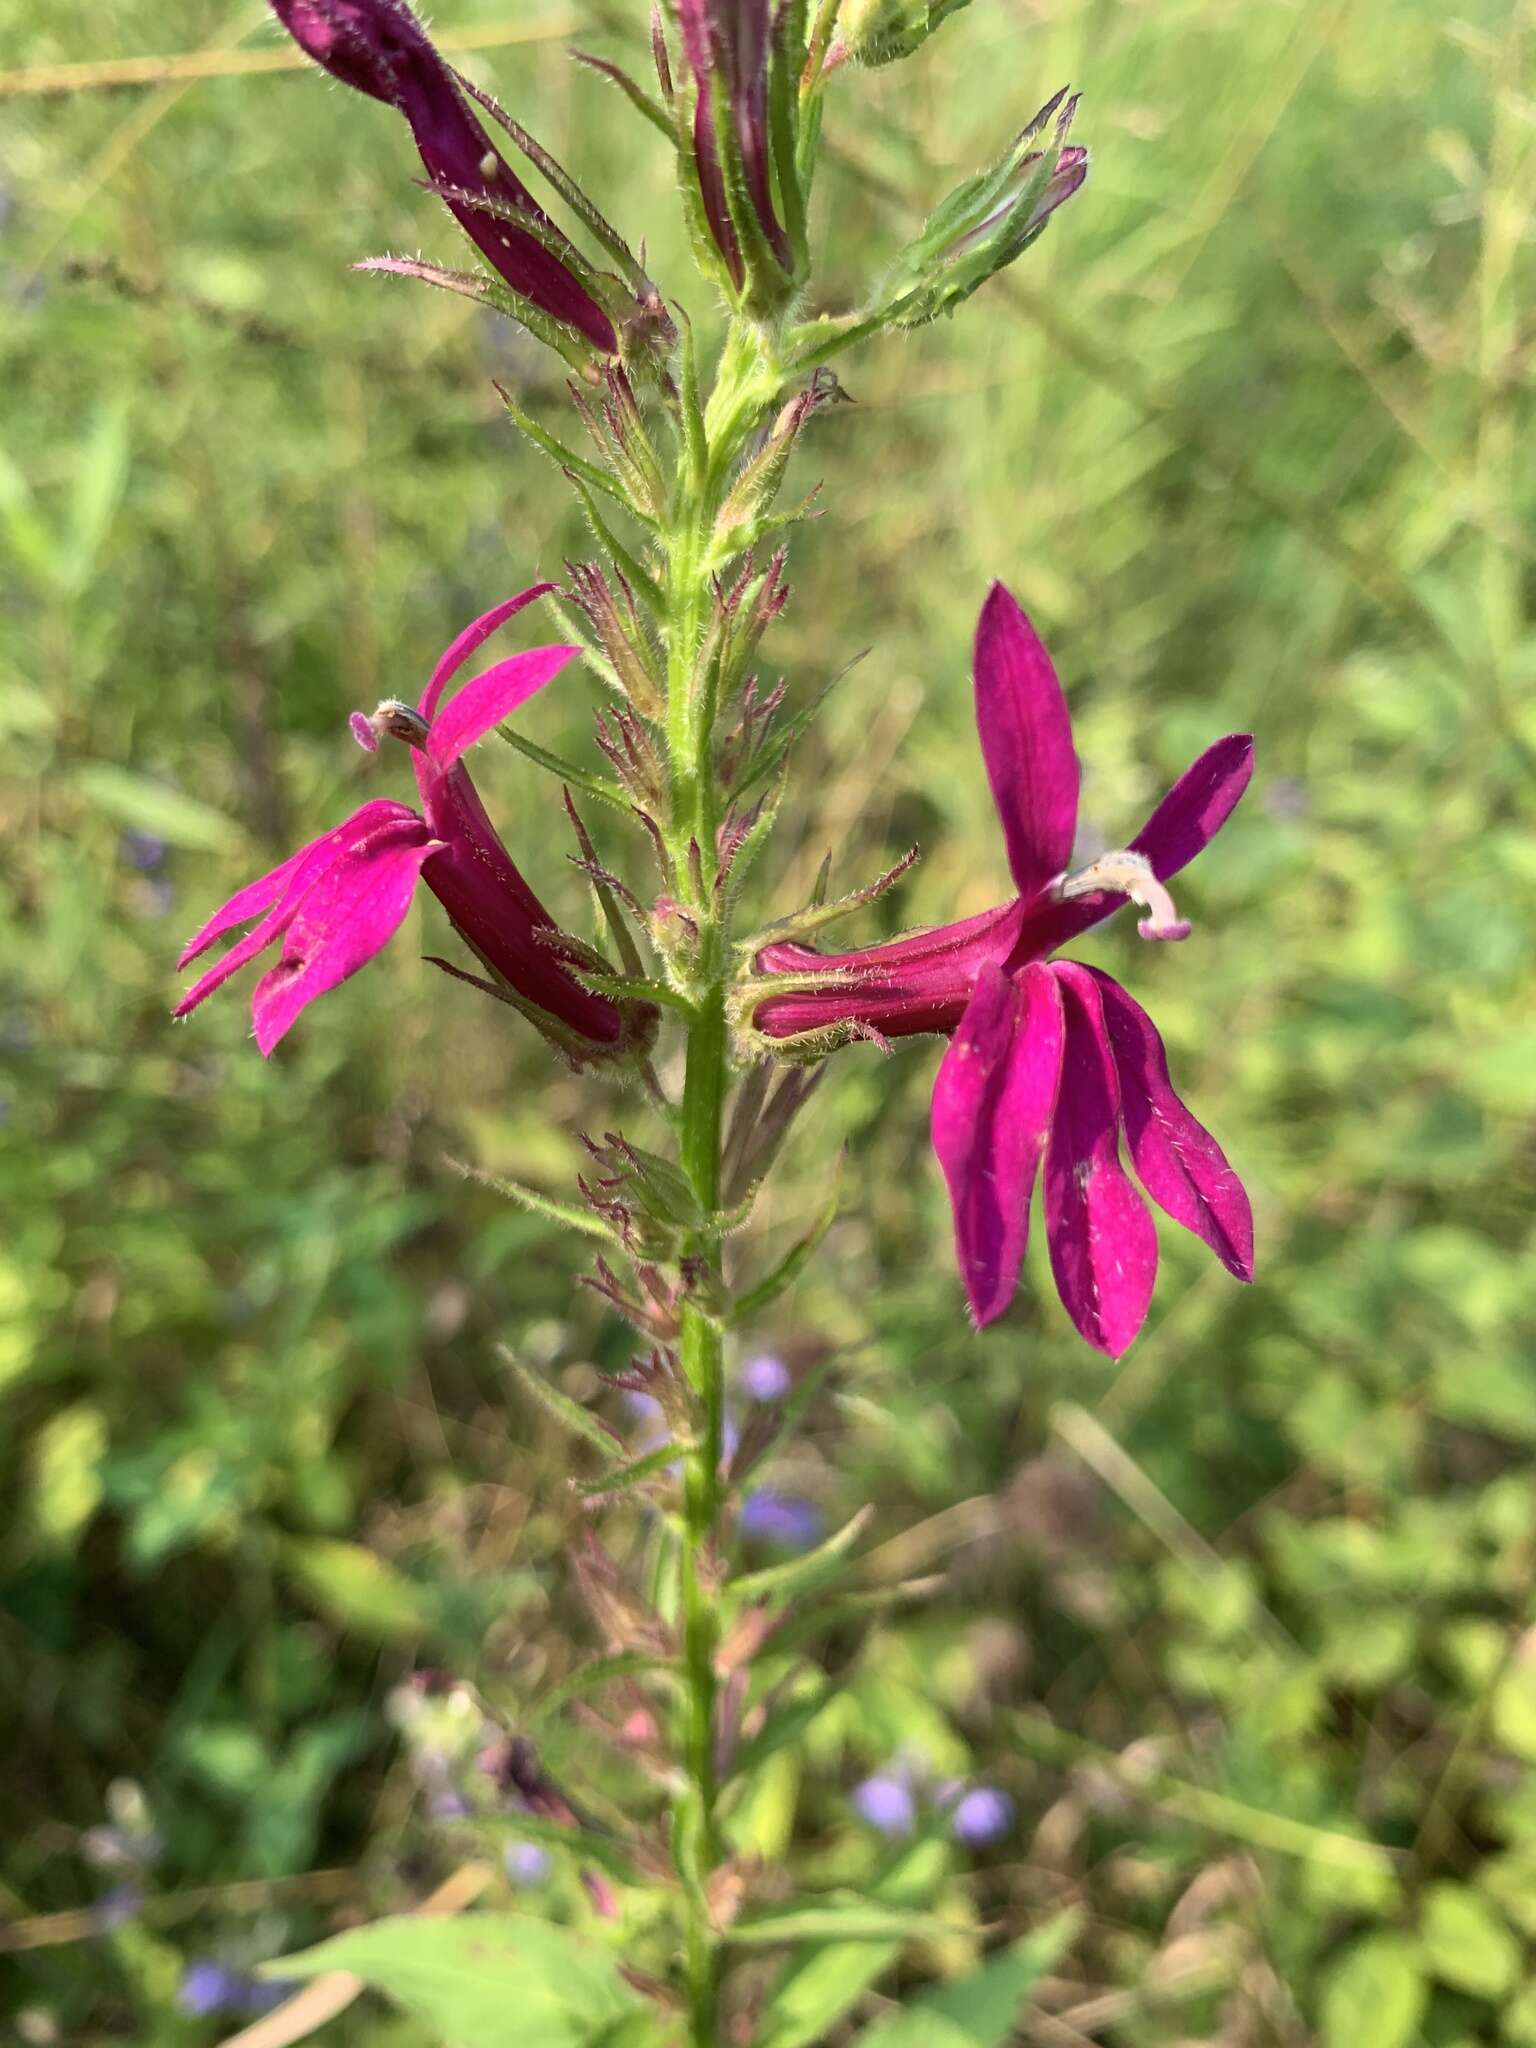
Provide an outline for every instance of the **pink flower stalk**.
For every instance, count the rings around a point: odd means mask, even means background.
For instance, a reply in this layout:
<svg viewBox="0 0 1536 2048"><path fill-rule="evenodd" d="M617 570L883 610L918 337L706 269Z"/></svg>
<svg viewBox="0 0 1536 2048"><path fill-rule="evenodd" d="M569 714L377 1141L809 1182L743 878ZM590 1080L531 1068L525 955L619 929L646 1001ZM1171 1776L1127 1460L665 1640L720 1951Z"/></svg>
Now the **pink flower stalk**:
<svg viewBox="0 0 1536 2048"><path fill-rule="evenodd" d="M756 1002L753 1028L772 1039L952 1032L933 1091L932 1138L951 1193L960 1270L978 1327L1001 1317L1014 1294L1024 1254L1034 1182L1043 1160L1045 1221L1056 1288L1082 1337L1113 1357L1125 1351L1144 1321L1155 1277L1158 1241L1150 1215L1119 1161L1122 1132L1142 1187L1165 1212L1203 1239L1239 1280L1253 1277L1252 1219L1246 1193L1219 1147L1174 1092L1160 1035L1126 990L1100 970L1047 957L1133 898L1147 909L1138 930L1150 940L1188 937L1165 886L1216 834L1242 795L1252 771L1251 737L1231 734L1208 749L1185 772L1129 846L1067 874L1076 829L1080 774L1065 697L1046 650L1014 598L994 584L977 625L974 672L978 733L1018 895L1011 903L951 925L836 956L790 941L765 947L756 968L793 984Z"/></svg>
<svg viewBox="0 0 1536 2048"><path fill-rule="evenodd" d="M675 0L687 58L698 88L694 119L694 149L700 192L710 232L734 285L740 290L747 272L727 196L727 173L721 161L716 120L717 100L739 165L739 175L758 230L786 274L793 273L794 261L788 238L774 209L769 163L768 86L771 30L769 0Z"/></svg>
<svg viewBox="0 0 1536 2048"><path fill-rule="evenodd" d="M439 661L416 709L388 701L369 719L353 713L352 730L371 752L382 730L410 743L423 813L391 800L374 799L228 900L187 945L178 964L184 967L237 926L261 920L188 990L173 1014L184 1017L251 960L280 939L281 955L256 984L252 1005L254 1035L263 1056L269 1055L307 1005L354 974L386 944L406 915L419 879L424 880L491 976L494 987L530 1010L573 1055L590 1057L621 1050L638 1020L617 1003L584 988L569 969L589 959L578 943L560 932L514 864L492 826L461 756L547 683L581 650L568 644L540 647L495 664L442 705L447 686L487 637L526 605L554 587L543 582L496 607L461 632Z"/></svg>
<svg viewBox="0 0 1536 2048"><path fill-rule="evenodd" d="M397 108L408 122L432 184L470 238L514 293L554 320L576 330L604 355L618 353L618 337L608 313L583 281L584 263L490 141L457 78L403 0L270 0L275 13L305 53L340 82ZM517 226L514 214L527 219L527 229Z"/></svg>

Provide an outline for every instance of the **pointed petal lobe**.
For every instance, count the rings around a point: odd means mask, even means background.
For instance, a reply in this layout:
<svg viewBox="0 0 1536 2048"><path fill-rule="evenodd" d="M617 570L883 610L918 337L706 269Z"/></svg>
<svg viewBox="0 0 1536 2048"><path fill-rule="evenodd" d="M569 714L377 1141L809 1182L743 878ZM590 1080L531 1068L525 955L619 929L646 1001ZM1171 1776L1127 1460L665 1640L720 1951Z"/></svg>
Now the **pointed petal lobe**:
<svg viewBox="0 0 1536 2048"><path fill-rule="evenodd" d="M234 895L184 949L177 966L184 967L223 934L275 904L266 918L218 960L183 997L172 1014L178 1018L188 1013L274 939L285 928L302 893L339 853L389 822L416 818L410 808L391 799L375 799L365 804L335 828L301 848L278 867Z"/></svg>
<svg viewBox="0 0 1536 2048"><path fill-rule="evenodd" d="M426 687L418 706L420 713L429 720L434 717L443 692L447 685L490 635L528 604L547 594L556 587L552 582L546 581L531 586L480 617L460 632L441 656Z"/></svg>
<svg viewBox="0 0 1536 2048"><path fill-rule="evenodd" d="M534 649L500 662L465 685L432 723L427 748L439 768L446 770L472 745L529 699L581 651L577 646L559 644Z"/></svg>
<svg viewBox="0 0 1536 2048"><path fill-rule="evenodd" d="M1174 784L1129 847L1149 860L1158 881L1167 881L1190 863L1219 831L1245 791L1253 769L1253 743L1250 735L1227 735L1204 751ZM1104 890L1065 901L1045 901L1029 912L1008 965L1014 969L1024 960L1048 955L1122 908L1129 899L1118 891Z"/></svg>
<svg viewBox="0 0 1536 2048"><path fill-rule="evenodd" d="M1099 970L1089 969L1100 995L1108 1037L1118 1073L1123 1121L1132 1161L1144 1188L1166 1213L1206 1242L1226 1268L1245 1283L1253 1277L1253 1221L1247 1194L1216 1140L1194 1117L1172 1088L1164 1045L1150 1018L1119 984Z"/></svg>
<svg viewBox="0 0 1536 2048"><path fill-rule="evenodd" d="M1069 863L1076 827L1080 774L1066 701L1049 656L1020 605L1000 583L992 585L977 627L974 661L976 717L987 772L1004 833L1013 880L1026 902L1063 872Z"/></svg>
<svg viewBox="0 0 1536 2048"><path fill-rule="evenodd" d="M178 969L185 968L221 936L266 911L281 898L295 872L321 842L317 841L303 847L265 875L236 892L205 924L185 946L177 961Z"/></svg>
<svg viewBox="0 0 1536 2048"><path fill-rule="evenodd" d="M1194 859L1218 832L1246 790L1253 769L1253 743L1251 735L1237 734L1224 737L1205 750L1177 781L1133 841L1130 849L1146 856L1159 880L1167 880Z"/></svg>
<svg viewBox="0 0 1536 2048"><path fill-rule="evenodd" d="M439 846L421 820L413 817L385 826L367 840L342 852L304 895L287 927L281 957L255 987L252 1009L256 1039L262 1054L268 1056L302 1011L314 999L345 981L380 950L405 918L423 862Z"/></svg>
<svg viewBox="0 0 1536 2048"><path fill-rule="evenodd" d="M1117 1078L1097 983L1087 970L1073 963L1058 963L1048 969L1059 985L1066 1027L1060 1086L1044 1172L1044 1206L1052 1268L1060 1297L1078 1331L1089 1344L1115 1358L1122 1354L1141 1328L1151 1296L1157 1265L1157 1239L1153 1220L1120 1163L1118 1137L1120 1105Z"/></svg>
<svg viewBox="0 0 1536 2048"><path fill-rule="evenodd" d="M984 968L937 1074L932 1105L932 1140L948 1184L955 1223L957 1258L977 1327L986 1327L1006 1310L1014 1292L1027 1241L1030 1202L1055 1103L1063 1040L1062 1005L1053 977L1045 967L1028 967L1015 981L991 964Z"/></svg>

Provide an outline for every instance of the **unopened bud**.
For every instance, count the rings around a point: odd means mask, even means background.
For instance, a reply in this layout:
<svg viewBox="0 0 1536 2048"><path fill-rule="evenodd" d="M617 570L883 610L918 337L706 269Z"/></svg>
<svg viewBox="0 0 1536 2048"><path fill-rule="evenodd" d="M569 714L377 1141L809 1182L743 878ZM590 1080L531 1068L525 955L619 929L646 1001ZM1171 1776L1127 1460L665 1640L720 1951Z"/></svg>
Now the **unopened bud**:
<svg viewBox="0 0 1536 2048"><path fill-rule="evenodd" d="M838 34L830 62L848 58L873 68L913 55L944 21L968 4L970 0L846 0L838 16Z"/></svg>

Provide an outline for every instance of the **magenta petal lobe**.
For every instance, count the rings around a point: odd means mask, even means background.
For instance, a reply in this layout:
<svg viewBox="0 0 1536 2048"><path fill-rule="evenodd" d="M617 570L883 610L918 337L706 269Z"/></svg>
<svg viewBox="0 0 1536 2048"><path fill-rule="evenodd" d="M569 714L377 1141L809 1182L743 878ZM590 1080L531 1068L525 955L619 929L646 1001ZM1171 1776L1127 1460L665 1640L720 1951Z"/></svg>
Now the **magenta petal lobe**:
<svg viewBox="0 0 1536 2048"><path fill-rule="evenodd" d="M1097 982L1087 969L1072 963L1059 963L1048 969L1059 985L1066 1027L1060 1086L1044 1172L1044 1205L1052 1268L1061 1299L1083 1339L1113 1357L1119 1357L1139 1333L1150 1301L1158 1258L1156 1231L1149 1213L1120 1163L1118 1140L1120 1109L1118 1081Z"/></svg>
<svg viewBox="0 0 1536 2048"><path fill-rule="evenodd" d="M1245 791L1253 770L1253 741L1250 735L1238 734L1225 737L1206 749L1177 780L1130 846L1149 860L1159 881L1169 879L1196 857L1222 827Z"/></svg>
<svg viewBox="0 0 1536 2048"><path fill-rule="evenodd" d="M256 1039L263 1056L269 1054L309 1003L349 978L386 944L406 916L423 863L439 847L422 821L409 814L406 819L387 824L368 839L345 850L306 891L288 925L280 958L255 987L252 1008Z"/></svg>
<svg viewBox="0 0 1536 2048"><path fill-rule="evenodd" d="M1001 583L994 584L984 605L976 632L974 666L976 715L983 756L1006 841L1011 872L1021 897L1028 901L1067 869L1075 836L1080 778L1067 704L1050 658L1022 608Z"/></svg>
<svg viewBox="0 0 1536 2048"><path fill-rule="evenodd" d="M434 717L443 692L454 677L490 635L527 605L555 589L553 582L545 581L533 585L484 614L462 630L443 653L435 667L418 705L419 712L429 720Z"/></svg>
<svg viewBox="0 0 1536 2048"><path fill-rule="evenodd" d="M1203 1240L1232 1274L1246 1283L1253 1278L1253 1220L1247 1194L1216 1140L1187 1109L1172 1087L1164 1045L1150 1018L1119 984L1101 971L1089 969L1100 994L1108 1037L1118 1073L1125 1133L1135 1170L1148 1194L1167 1214Z"/></svg>
<svg viewBox="0 0 1536 2048"><path fill-rule="evenodd" d="M960 1269L975 1322L982 1328L1004 1313L1014 1293L1027 1241L1030 1202L1055 1103L1063 1046L1062 1004L1050 971L1033 965L1012 979L990 964L984 968L937 1074L932 1105L931 1136L950 1191Z"/></svg>
<svg viewBox="0 0 1536 2048"><path fill-rule="evenodd" d="M432 723L427 748L440 770L450 768L468 748L492 730L558 674L581 649L573 645L554 645L534 649L500 662L465 685Z"/></svg>

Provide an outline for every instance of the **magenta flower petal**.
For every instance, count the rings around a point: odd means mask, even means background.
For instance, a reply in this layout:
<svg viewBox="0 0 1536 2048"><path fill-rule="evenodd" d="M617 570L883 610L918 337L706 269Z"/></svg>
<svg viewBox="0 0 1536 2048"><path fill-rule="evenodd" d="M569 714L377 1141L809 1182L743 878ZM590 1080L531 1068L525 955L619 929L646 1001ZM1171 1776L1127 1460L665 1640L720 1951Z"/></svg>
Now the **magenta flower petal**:
<svg viewBox="0 0 1536 2048"><path fill-rule="evenodd" d="M406 916L424 860L439 847L422 821L409 814L343 851L306 891L288 925L279 961L257 982L252 1005L256 1041L263 1055L268 1056L307 1005L354 974L384 946Z"/></svg>
<svg viewBox="0 0 1536 2048"><path fill-rule="evenodd" d="M1147 858L1158 880L1167 881L1194 860L1224 824L1247 788L1253 769L1253 738L1242 734L1224 737L1207 748L1173 785L1129 847ZM1047 956L1122 908L1128 899L1119 892L1105 890L1063 902L1045 901L1028 911L1010 965Z"/></svg>
<svg viewBox="0 0 1536 2048"><path fill-rule="evenodd" d="M444 652L435 667L418 705L421 715L429 720L435 716L443 691L459 671L491 634L527 605L555 589L553 582L545 581L531 586L479 617L459 633Z"/></svg>
<svg viewBox="0 0 1536 2048"><path fill-rule="evenodd" d="M1011 872L1022 899L1029 900L1067 869L1075 836L1080 776L1066 700L1048 654L1021 607L1001 583L994 583L981 613L975 640L974 675L977 723L988 776L1004 831Z"/></svg>
<svg viewBox="0 0 1536 2048"><path fill-rule="evenodd" d="M1184 1105L1172 1087L1164 1045L1150 1018L1119 984L1099 970L1088 969L1100 993L1106 1028L1118 1075L1124 1127L1133 1163L1144 1188L1167 1214L1205 1241L1234 1276L1246 1282L1253 1278L1253 1221L1247 1194L1217 1142Z"/></svg>
<svg viewBox="0 0 1536 2048"><path fill-rule="evenodd" d="M408 7L399 0L270 0L274 11L298 44L330 74L363 93L397 107L407 121L431 181L469 238L514 292L583 335L605 354L617 351L617 339L611 320L559 252L571 247L499 153L468 104L456 78ZM493 215L479 202L488 202L501 210Z"/></svg>
<svg viewBox="0 0 1536 2048"><path fill-rule="evenodd" d="M833 956L794 942L778 942L760 951L755 962L761 972L779 974L823 974L847 978L843 986L772 995L757 1004L754 1025L769 1037L783 1038L852 1020L889 1038L952 1030L960 1019L982 967L1005 960L1017 939L1022 907L1017 901L959 922L861 950Z"/></svg>
<svg viewBox="0 0 1536 2048"><path fill-rule="evenodd" d="M1221 828L1246 790L1253 768L1253 741L1250 735L1234 733L1214 743L1198 757L1172 787L1130 846L1148 859L1159 881L1171 878L1198 855Z"/></svg>
<svg viewBox="0 0 1536 2048"><path fill-rule="evenodd" d="M934 1147L948 1183L954 1215L958 1261L976 1326L984 1327L1006 1311L1015 1289L1027 1241L1030 1204L1038 1165L1051 1125L1063 1052L1063 1005L1050 969L1031 965L1013 979L992 964L981 969L969 1004L940 1065L933 1096L931 1125Z"/></svg>
<svg viewBox="0 0 1536 2048"><path fill-rule="evenodd" d="M467 683L431 724L427 749L440 770L447 770L471 746L549 682L581 649L575 646L555 644L508 658Z"/></svg>
<svg viewBox="0 0 1536 2048"><path fill-rule="evenodd" d="M270 873L235 894L187 946L177 964L184 967L218 937L275 902L272 913L219 959L184 996L172 1014L179 1018L187 1014L284 931L302 894L338 855L392 821L415 820L415 812L394 800L376 799L365 804L335 828L306 845Z"/></svg>
<svg viewBox="0 0 1536 2048"><path fill-rule="evenodd" d="M275 868L238 891L205 923L184 948L177 961L178 969L185 968L219 938L229 931L259 915L282 897L293 874L318 846L325 844L331 835L304 846Z"/></svg>
<svg viewBox="0 0 1536 2048"><path fill-rule="evenodd" d="M1150 1215L1120 1163L1118 1141L1120 1106L1117 1075L1097 983L1088 970L1073 963L1057 963L1048 969L1060 986L1066 1030L1057 1107L1045 1160L1044 1205L1052 1268L1063 1304L1084 1340L1113 1357L1120 1356L1136 1336L1145 1318L1155 1278L1158 1253L1156 1232Z"/></svg>

